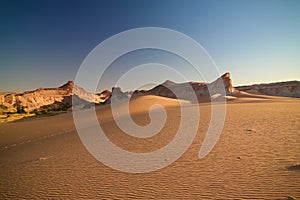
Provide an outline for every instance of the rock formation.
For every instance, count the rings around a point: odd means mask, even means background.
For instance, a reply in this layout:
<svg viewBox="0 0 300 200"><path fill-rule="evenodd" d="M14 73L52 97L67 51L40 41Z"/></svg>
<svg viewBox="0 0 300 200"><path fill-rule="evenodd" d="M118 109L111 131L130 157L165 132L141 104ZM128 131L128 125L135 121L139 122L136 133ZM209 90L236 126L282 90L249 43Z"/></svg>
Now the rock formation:
<svg viewBox="0 0 300 200"><path fill-rule="evenodd" d="M111 96L108 102L120 102L129 98L129 96L122 92L122 90L118 87L113 87L112 89Z"/></svg>
<svg viewBox="0 0 300 200"><path fill-rule="evenodd" d="M246 92L250 93L266 95L276 96L293 97L300 98L300 81L288 81L286 82L282 82L263 84L258 84L246 86L243 86L235 87L237 90Z"/></svg>
<svg viewBox="0 0 300 200"><path fill-rule="evenodd" d="M80 99L84 102L99 103L103 101L99 95L95 95L86 91L80 87L76 85L73 81L70 81L58 88L40 88L36 90L32 91L15 93L14 92L10 93L4 93L0 94L0 106L5 107L7 111L15 112L21 108L25 111L33 111L34 109L38 109L44 106L50 105L56 103L63 104L67 104L72 105L72 97L74 96L79 97L75 99Z"/></svg>
<svg viewBox="0 0 300 200"><path fill-rule="evenodd" d="M264 84L259 84L247 86L233 87L230 73L226 73L211 83L191 82L177 84L169 80L149 90L137 90L133 92L126 93L122 92L120 88L116 87L112 88L112 92L106 90L98 94L94 94L86 91L82 88L76 85L73 81L69 81L65 84L58 88L40 88L34 91L22 92L10 92L0 93L0 111L5 110L11 112L16 112L21 109L24 111L32 111L52 104L67 105L85 105L89 106L95 103L102 103L119 102L127 99L131 96L151 95L190 100L190 97L196 95L196 101L200 102L207 101L242 91L250 93L267 95L293 97L300 97L300 81L294 81Z"/></svg>
<svg viewBox="0 0 300 200"><path fill-rule="evenodd" d="M100 103L104 103L111 98L112 93L108 90L104 90L104 91L98 94L97 94L100 98Z"/></svg>
<svg viewBox="0 0 300 200"><path fill-rule="evenodd" d="M230 73L228 72L224 74L219 78L215 81L207 85L210 90L211 96L215 94L221 93L225 93L222 95L230 94L234 92L234 88L232 84L232 81L230 77Z"/></svg>
<svg viewBox="0 0 300 200"><path fill-rule="evenodd" d="M198 99L198 101L200 101L205 97L209 97L214 95L217 94L224 96L233 92L234 92L234 89L232 85L232 81L230 77L230 73L226 73L212 83L205 83L193 82L181 83L177 84L173 82L168 80L161 84L147 91L136 91L132 94L135 95L147 95L147 94L160 96L172 98L186 99L190 99L191 95L195 95ZM176 96L175 94L177 94L177 98Z"/></svg>

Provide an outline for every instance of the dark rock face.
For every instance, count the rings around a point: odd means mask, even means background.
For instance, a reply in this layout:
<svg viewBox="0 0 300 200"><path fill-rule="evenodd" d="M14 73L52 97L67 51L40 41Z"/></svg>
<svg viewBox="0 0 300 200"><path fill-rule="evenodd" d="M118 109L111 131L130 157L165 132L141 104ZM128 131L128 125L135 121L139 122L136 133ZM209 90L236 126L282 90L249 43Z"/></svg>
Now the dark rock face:
<svg viewBox="0 0 300 200"><path fill-rule="evenodd" d="M236 87L237 90L251 93L258 94L267 95L276 96L293 97L300 98L300 81L289 81L287 82L281 82L265 84L258 84L246 86L242 86Z"/></svg>
<svg viewBox="0 0 300 200"><path fill-rule="evenodd" d="M108 90L104 90L104 91L97 95L100 97L100 103L104 103L111 98L112 93Z"/></svg>

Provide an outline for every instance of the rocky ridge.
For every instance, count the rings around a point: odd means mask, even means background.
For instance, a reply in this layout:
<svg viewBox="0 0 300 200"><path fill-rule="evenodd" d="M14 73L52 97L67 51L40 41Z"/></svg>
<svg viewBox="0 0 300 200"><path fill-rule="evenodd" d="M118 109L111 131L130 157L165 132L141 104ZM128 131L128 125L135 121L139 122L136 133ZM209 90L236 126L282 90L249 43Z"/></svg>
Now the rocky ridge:
<svg viewBox="0 0 300 200"><path fill-rule="evenodd" d="M134 91L133 95L154 95L166 97L171 98L190 99L191 95L197 94L196 95L196 96L199 102L200 101L205 97L210 97L216 94L219 94L223 96L230 94L234 92L234 88L232 84L232 81L230 77L230 73L227 72L219 78L213 82L211 83L192 82L182 83L175 83L169 80L165 81L164 83L157 86L147 91L143 90L144 91Z"/></svg>
<svg viewBox="0 0 300 200"><path fill-rule="evenodd" d="M149 90L139 90L132 92L123 92L120 88L116 87L112 88L112 92L105 90L97 95L86 91L82 88L76 85L73 81L69 81L60 87L56 88L40 88L33 91L21 92L12 92L0 93L0 111L5 110L11 112L17 112L21 107L23 111L29 112L53 104L65 105L78 104L92 103L100 104L114 102L119 102L125 99L132 97L144 95L153 95L174 98L185 99L189 100L190 96L196 94L197 100L198 102L209 101L215 97L224 97L228 95L233 95L241 91L250 93L267 95L291 97L300 97L300 81L294 81L264 84L258 84L246 86L233 87L232 81L229 73L227 72L211 83L196 82L176 83L169 80Z"/></svg>
<svg viewBox="0 0 300 200"><path fill-rule="evenodd" d="M284 82L280 82L263 84L256 84L252 85L235 87L237 90L246 92L250 93L266 95L275 96L291 97L300 98L300 81L288 81Z"/></svg>
<svg viewBox="0 0 300 200"><path fill-rule="evenodd" d="M16 92L8 93L4 93L0 94L0 104L2 108L7 110L11 112L15 112L22 108L25 112L29 112L42 107L45 106L57 103L57 104L61 104L72 105L72 97L76 96L77 97L87 102L95 103L99 103L103 102L100 95L95 95L91 93L87 92L82 88L78 86L72 81L68 81L67 83L62 86L58 88L40 88L33 91L22 92L14 93Z"/></svg>

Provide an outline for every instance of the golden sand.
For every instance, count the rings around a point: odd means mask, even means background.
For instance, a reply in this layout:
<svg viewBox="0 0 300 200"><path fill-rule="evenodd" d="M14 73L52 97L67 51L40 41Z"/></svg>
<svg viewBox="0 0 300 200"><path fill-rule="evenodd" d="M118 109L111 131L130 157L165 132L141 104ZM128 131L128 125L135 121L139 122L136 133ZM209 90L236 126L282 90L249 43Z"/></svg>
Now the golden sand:
<svg viewBox="0 0 300 200"><path fill-rule="evenodd" d="M285 199L289 196L300 199L300 170L291 170L287 167L300 163L300 100L288 98L262 98L251 96L245 96L228 102L225 125L220 138L212 151L203 159L198 159L198 153L210 121L210 107L208 103L200 105L201 118L198 133L192 145L179 159L169 166L160 170L143 174L131 174L118 171L105 166L90 155L82 144L76 131L71 112L55 116L35 118L0 124L0 199L22 198L31 199L39 199L43 198L52 199L155 199ZM139 139L124 134L116 125L112 118L109 105L97 108L97 113L100 122L108 137L117 145L127 150L139 152L149 152L162 147L170 141L176 132L180 118L180 113L177 100L149 96L135 99L131 102L130 109L132 116L136 123L144 125L150 122L147 110L152 104L159 103L166 107L168 117L165 126L160 133L147 139Z"/></svg>

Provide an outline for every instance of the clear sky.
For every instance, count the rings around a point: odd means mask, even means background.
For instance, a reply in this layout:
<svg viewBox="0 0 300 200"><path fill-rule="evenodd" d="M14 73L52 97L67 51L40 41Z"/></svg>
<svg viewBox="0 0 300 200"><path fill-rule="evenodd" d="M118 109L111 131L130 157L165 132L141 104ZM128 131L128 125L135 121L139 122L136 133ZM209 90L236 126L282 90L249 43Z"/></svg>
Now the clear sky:
<svg viewBox="0 0 300 200"><path fill-rule="evenodd" d="M213 59L221 73L230 71L235 85L239 85L286 80L300 80L300 0L282 0L235 0L183 1L175 0L141 0L103 1L99 0L87 1L30 0L26 1L2 0L0 6L0 91L19 91L30 90L40 87L56 87L64 83L68 80L74 80L77 71L83 60L92 49L102 41L115 34L129 29L141 27L164 27L179 31L193 38L205 48ZM110 89L111 85L100 85L100 89Z"/></svg>

